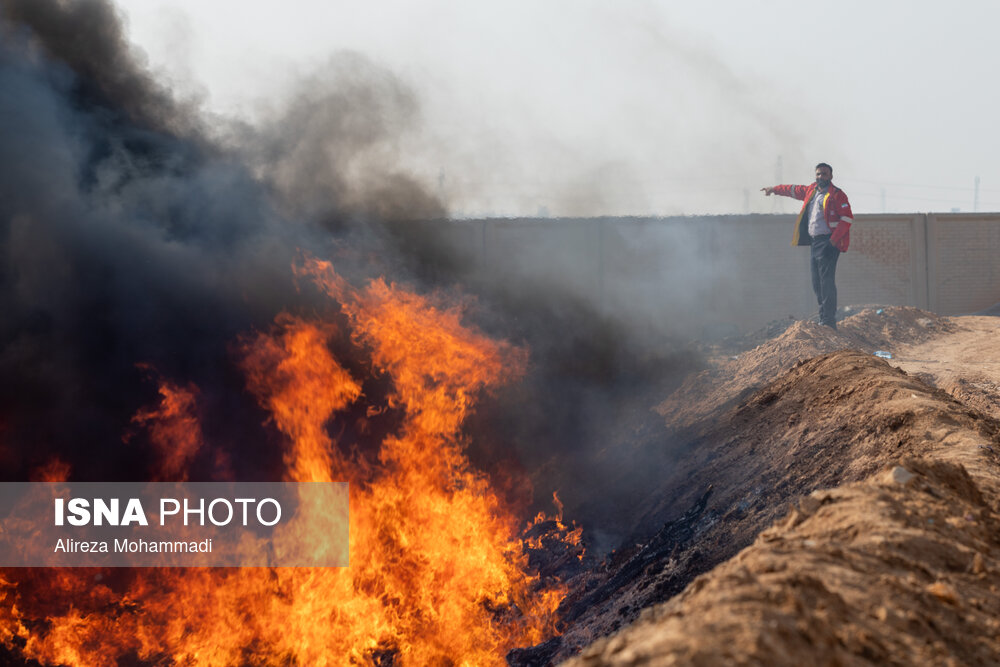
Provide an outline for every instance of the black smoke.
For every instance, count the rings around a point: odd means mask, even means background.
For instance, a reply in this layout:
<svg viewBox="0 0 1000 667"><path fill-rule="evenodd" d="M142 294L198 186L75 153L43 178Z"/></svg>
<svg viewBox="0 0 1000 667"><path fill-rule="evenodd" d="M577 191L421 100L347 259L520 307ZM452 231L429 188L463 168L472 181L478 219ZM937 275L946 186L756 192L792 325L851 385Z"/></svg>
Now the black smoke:
<svg viewBox="0 0 1000 667"><path fill-rule="evenodd" d="M499 478L513 468L534 482L536 503L547 506L551 490L560 490L571 517L614 531L615 518L634 504L664 461L646 450L662 445L647 409L690 363L672 343L638 343L626 323L602 316L586 298L549 286L484 281L470 258L449 245L443 205L397 166L399 135L419 121L419 100L398 78L356 53L337 54L323 71L304 81L278 113L253 127L211 119L194 103L179 101L149 74L126 37L113 5L105 0L0 0L0 459L6 480L24 480L55 456L71 465L72 479L102 480L143 478L154 464L148 449L121 441L135 410L157 401L149 367L165 379L197 385L206 440L225 453L224 464L208 450L195 463L192 480L226 474L261 480L280 468L280 450L260 424L264 417L247 391L233 355L233 343L254 330L266 330L280 311L305 313L330 307L315 291L297 286L290 267L303 252L333 259L337 270L356 282L381 273L424 289L462 287L480 297L469 316L486 331L530 348L532 365L526 380L491 398L469 425L473 459ZM350 445L350 416L337 427ZM361 360L339 357L362 377ZM386 393L378 379L365 392ZM639 423L644 430L638 437L624 426ZM512 494L525 491L512 480Z"/></svg>
<svg viewBox="0 0 1000 667"><path fill-rule="evenodd" d="M206 434L231 451L232 473L253 479L276 469L278 458L259 431L260 418L233 364L232 345L242 333L267 328L277 313L323 307L316 294L297 289L290 266L302 252L338 257L350 269L375 271L397 264L391 229L406 217L385 202L396 202L417 216L441 210L402 175L368 173L368 183L345 183L334 166L317 170L308 149L332 151L345 161L378 143L411 111L394 80L356 56L339 67L358 76L352 87L335 91L315 82L273 126L244 132L246 141L237 147L219 137L239 136L239 128L210 127L195 108L178 103L137 64L112 4L99 0L71 2L3 0L0 47L0 310L0 430L5 478L22 479L55 456L71 464L74 479L132 479L153 465L142 448L122 444L121 435L135 409L156 400L156 387L141 364L153 367L160 376L201 387ZM201 475L216 474L206 459Z"/></svg>

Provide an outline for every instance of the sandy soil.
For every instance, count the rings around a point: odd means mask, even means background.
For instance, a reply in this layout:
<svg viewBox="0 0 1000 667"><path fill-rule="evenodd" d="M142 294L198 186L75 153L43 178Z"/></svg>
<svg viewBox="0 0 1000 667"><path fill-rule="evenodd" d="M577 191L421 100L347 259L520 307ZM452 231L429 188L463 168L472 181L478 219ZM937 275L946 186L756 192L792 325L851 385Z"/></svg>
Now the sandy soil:
<svg viewBox="0 0 1000 667"><path fill-rule="evenodd" d="M935 385L944 389L954 396L974 406L995 417L1000 418L1000 317L986 316L967 316L952 319L961 325L952 335L937 337L920 344L901 345L890 363Z"/></svg>
<svg viewBox="0 0 1000 667"><path fill-rule="evenodd" d="M568 627L553 661L571 657L568 665L1000 665L1000 317L943 318L912 308L866 309L843 322L837 332L802 321L750 351L721 356L714 367L693 377L657 407L675 441L686 443L658 494L635 524L663 526L659 532L612 556L601 572L588 574L568 608ZM891 360L874 356L876 350L892 354Z"/></svg>

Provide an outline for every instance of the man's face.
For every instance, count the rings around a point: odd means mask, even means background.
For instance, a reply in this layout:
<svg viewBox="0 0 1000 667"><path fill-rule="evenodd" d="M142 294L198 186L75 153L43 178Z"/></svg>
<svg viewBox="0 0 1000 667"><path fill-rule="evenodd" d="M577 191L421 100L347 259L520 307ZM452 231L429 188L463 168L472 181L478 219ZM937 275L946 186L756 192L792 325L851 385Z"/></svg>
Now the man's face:
<svg viewBox="0 0 1000 667"><path fill-rule="evenodd" d="M827 167L818 167L815 173L817 185L822 188L825 188L829 186L832 180L832 170Z"/></svg>

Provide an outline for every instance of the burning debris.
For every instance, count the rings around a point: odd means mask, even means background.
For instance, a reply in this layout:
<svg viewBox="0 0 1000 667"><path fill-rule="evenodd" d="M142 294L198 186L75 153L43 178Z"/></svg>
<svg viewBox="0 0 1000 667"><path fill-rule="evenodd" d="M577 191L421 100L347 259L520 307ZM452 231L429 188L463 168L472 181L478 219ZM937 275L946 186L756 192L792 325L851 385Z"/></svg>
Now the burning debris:
<svg viewBox="0 0 1000 667"><path fill-rule="evenodd" d="M7 570L0 575L0 661L15 664L458 664L544 664L572 656L598 637L613 633L757 539L790 499L845 482L865 483L900 452L926 457L936 449L911 443L932 412L980 436L979 450L995 466L996 427L870 356L835 351L949 332L948 323L929 314L878 309L849 317L836 335L799 322L721 369L694 378L660 406L678 441L644 404L622 411L639 389L649 398L685 367L666 353L651 360L629 355L629 337L578 299L561 299L555 316L545 298L473 283L485 301L466 302L450 284L470 270L417 219L441 215L440 202L373 157L416 104L393 77L355 77L342 92L322 81L263 128L213 128L136 66L110 4L100 0L0 0L0 154L18 167L0 170L0 376L0 455L7 480L235 479L342 480L350 482L350 568ZM921 486L970 510L957 521L932 508L963 539L995 523L959 470L919 461L908 464ZM994 629L969 577L948 575L905 588L916 599L955 607L972 598L983 637ZM828 512L826 496L799 505L784 533L765 532L756 554L824 529L815 517ZM605 545L633 538L596 567L584 557L583 530L562 514L579 519L581 507L599 517ZM790 606L822 601L840 610L833 583L792 577L808 595ZM557 515L531 517L532 482L543 494L558 489ZM993 576L993 555L967 561L950 550L942 562L966 566L981 579ZM744 589L757 596L771 563L795 561L768 551ZM667 615L698 609L698 592L719 590L709 583L681 597ZM584 655L590 661L623 655L620 640L608 640ZM873 616L903 629L913 619L889 604ZM376 71L364 58L350 56L330 75ZM821 635L884 657L887 645ZM902 409L886 399L911 394L922 409ZM416 278L438 278L446 289L433 290ZM845 406L854 412L836 421L826 413ZM627 419L601 421L611 411Z"/></svg>
<svg viewBox="0 0 1000 667"><path fill-rule="evenodd" d="M353 151L370 145L349 141L351 123L335 124L371 97L346 93L307 106L321 118L295 116L319 135L323 118L335 125L322 150L345 149L310 185L300 178L317 155L307 137L277 137L278 122L239 149L223 148L193 109L176 102L134 63L110 3L99 0L71 2L0 1L0 153L18 165L0 172L0 304L6 313L0 328L0 450L7 480L234 479L341 480L350 482L350 568L7 570L0 581L2 661L49 664L398 664L499 663L510 649L540 643L558 632L556 611L565 589L558 577L583 555L579 528L544 516L522 537L524 499L515 507L469 459L468 419L481 399L525 373L527 350L489 337L469 324L459 299L404 286L412 261L399 248L414 241L399 220L440 213L440 206L402 175L368 170L364 184L347 179ZM384 90L400 114L411 102ZM566 558L554 567L544 550ZM257 168L265 157L275 172Z"/></svg>
<svg viewBox="0 0 1000 667"><path fill-rule="evenodd" d="M459 311L441 308L428 299L377 280L361 291L352 287L325 262L308 259L300 269L340 304L356 348L369 359L371 374L391 377L391 389L373 409L399 411L401 425L371 453L347 451L328 434L326 422L355 402L366 402L361 383L333 357L327 341L338 334L335 322L280 316L271 331L247 338L241 347L250 389L270 414L269 422L286 438L285 478L291 481L350 481L350 568L136 570L127 572L59 571L49 580L40 573L12 571L6 576L5 639L7 648L45 664L95 664L134 657L141 661L224 665L340 662L410 664L435 664L459 656L479 664L492 663L514 646L535 644L556 632L556 609L565 591L551 574L543 579L531 573L529 553L562 541L579 560L579 530L570 530L558 518L538 517L526 543L519 536L518 522L464 456L459 427L480 392L515 375L524 364L524 352L495 342L461 325ZM140 412L136 419L177 438L179 424L197 433L196 424L180 418L197 392L167 385L162 410Z"/></svg>

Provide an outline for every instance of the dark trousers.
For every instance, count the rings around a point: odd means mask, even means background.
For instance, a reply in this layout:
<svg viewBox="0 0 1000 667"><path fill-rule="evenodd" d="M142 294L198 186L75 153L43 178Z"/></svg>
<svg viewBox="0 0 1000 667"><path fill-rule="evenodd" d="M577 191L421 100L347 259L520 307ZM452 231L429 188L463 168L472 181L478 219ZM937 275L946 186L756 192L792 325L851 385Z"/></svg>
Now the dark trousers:
<svg viewBox="0 0 1000 667"><path fill-rule="evenodd" d="M835 284L835 275L837 262L841 253L830 241L830 235L819 235L811 238L811 272L813 289L819 305L819 322L836 329L837 290Z"/></svg>

